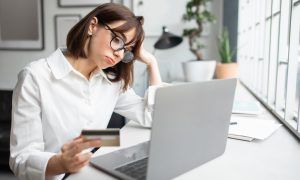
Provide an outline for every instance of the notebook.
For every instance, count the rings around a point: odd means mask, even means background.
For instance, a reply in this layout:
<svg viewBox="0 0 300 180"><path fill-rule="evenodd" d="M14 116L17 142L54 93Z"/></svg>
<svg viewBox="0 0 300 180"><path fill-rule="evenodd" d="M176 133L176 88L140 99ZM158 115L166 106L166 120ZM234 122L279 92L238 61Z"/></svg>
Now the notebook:
<svg viewBox="0 0 300 180"><path fill-rule="evenodd" d="M262 109L260 107L260 103L257 101L234 101L232 110L232 114L235 115L250 116L254 116L258 115L262 113Z"/></svg>

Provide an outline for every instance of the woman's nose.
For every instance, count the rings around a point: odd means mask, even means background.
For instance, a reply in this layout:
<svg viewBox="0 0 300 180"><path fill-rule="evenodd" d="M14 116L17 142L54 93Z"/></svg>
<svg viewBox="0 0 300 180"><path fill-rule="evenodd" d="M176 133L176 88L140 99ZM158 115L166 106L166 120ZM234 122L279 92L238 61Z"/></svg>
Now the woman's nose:
<svg viewBox="0 0 300 180"><path fill-rule="evenodd" d="M124 49L118 51L114 51L114 55L118 56L119 57L121 58L119 59L123 59L124 55Z"/></svg>

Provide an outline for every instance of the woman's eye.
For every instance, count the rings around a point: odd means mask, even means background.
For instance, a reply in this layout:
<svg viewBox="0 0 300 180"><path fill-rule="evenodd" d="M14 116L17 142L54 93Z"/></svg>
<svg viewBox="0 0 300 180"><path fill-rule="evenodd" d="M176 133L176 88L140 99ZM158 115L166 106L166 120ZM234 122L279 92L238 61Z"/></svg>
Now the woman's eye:
<svg viewBox="0 0 300 180"><path fill-rule="evenodd" d="M120 41L118 38L114 38L114 42L117 43L121 42Z"/></svg>

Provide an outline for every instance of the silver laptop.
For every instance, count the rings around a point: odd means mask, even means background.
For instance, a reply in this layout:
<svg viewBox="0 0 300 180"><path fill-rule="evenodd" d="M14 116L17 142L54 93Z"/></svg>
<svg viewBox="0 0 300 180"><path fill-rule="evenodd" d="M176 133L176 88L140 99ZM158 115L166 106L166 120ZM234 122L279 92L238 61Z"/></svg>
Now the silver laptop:
<svg viewBox="0 0 300 180"><path fill-rule="evenodd" d="M205 82L183 84L169 87L159 88L156 92L154 112L154 117L151 132L151 140L134 146L103 155L90 159L90 163L94 166L120 179L141 180L165 180L173 178L201 165L223 154L226 147L228 132L234 97L237 79L233 79L214 80Z"/></svg>

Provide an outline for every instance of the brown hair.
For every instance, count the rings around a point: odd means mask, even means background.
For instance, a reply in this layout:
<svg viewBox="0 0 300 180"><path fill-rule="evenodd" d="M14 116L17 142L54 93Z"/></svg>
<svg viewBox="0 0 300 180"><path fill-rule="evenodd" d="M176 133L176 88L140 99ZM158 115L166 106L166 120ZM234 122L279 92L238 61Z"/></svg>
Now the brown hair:
<svg viewBox="0 0 300 180"><path fill-rule="evenodd" d="M111 30L119 33L124 36L124 33L129 31L134 28L136 29L136 33L133 39L125 45L128 45L132 43L136 43L134 49L133 47L132 52L136 58L139 49L144 39L144 31L142 27L144 20L143 16L136 16L132 13L130 9L120 4L111 3L107 3L100 6L96 8L87 15L71 29L67 36L67 48L70 53L78 58L79 57L87 58L84 50L84 46L87 39L88 29L91 21L95 16L98 20L98 24L102 26L100 20L108 24L116 21L123 20L127 21L122 25ZM132 87L133 83L134 75L133 73L134 67L133 65L134 61L128 63L124 63L121 61L113 67L108 68L103 70L107 75L109 74L114 76L114 79L107 78L113 82L118 82L123 80L124 82L122 89L124 93L127 90L128 86Z"/></svg>

